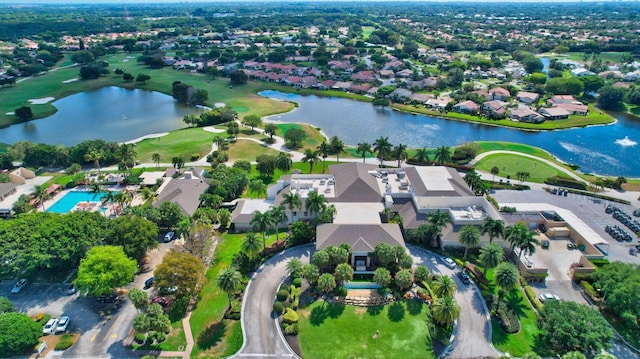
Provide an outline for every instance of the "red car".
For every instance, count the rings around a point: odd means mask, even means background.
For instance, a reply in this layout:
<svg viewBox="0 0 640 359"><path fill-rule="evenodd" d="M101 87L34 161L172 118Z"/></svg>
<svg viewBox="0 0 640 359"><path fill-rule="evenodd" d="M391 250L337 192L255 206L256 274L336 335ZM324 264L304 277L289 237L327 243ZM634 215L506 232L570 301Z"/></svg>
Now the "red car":
<svg viewBox="0 0 640 359"><path fill-rule="evenodd" d="M170 300L164 297L156 297L151 300L152 305L153 304L159 304L164 307L168 306L170 302Z"/></svg>

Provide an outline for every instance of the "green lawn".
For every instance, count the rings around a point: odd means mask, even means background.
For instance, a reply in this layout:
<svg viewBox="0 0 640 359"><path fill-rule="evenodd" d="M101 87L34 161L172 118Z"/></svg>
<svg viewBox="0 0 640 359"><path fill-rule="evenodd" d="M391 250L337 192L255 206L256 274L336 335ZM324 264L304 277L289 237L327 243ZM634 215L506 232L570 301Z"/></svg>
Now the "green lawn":
<svg viewBox="0 0 640 359"><path fill-rule="evenodd" d="M235 142L237 143L229 144L228 150L229 160L232 161L242 160L249 161L255 161L257 156L265 154L266 155L270 155L277 156L279 152L264 145L248 140L239 140Z"/></svg>
<svg viewBox="0 0 640 359"><path fill-rule="evenodd" d="M302 143L302 147L297 149L297 151L302 152L306 149L316 150L318 146L327 139L321 134L319 130L314 127L310 125L294 123L284 123L282 124L277 124L278 130L276 131L276 135L284 138L284 134L291 129L300 129L304 131L307 135L305 139Z"/></svg>
<svg viewBox="0 0 640 359"><path fill-rule="evenodd" d="M518 284L518 287L505 293L504 297L515 311L520 321L521 328L519 332L514 334L509 334L504 331L494 318L492 320L492 341L496 349L514 356L520 357L528 352L535 351L535 339L538 334L538 329L536 323L536 314L526 297ZM487 275L490 285L490 290L497 294L499 289L494 283L494 269L489 269Z"/></svg>
<svg viewBox="0 0 640 359"><path fill-rule="evenodd" d="M435 358L426 323L428 307L417 301L398 301L383 307L373 307L367 308L327 303L323 301L316 301L307 307L299 309L300 319L299 324L300 328L299 337L303 357L308 358ZM373 337L379 331L378 339Z"/></svg>
<svg viewBox="0 0 640 359"><path fill-rule="evenodd" d="M375 29L375 27L371 26L362 26L362 35L365 40L369 39L368 38Z"/></svg>
<svg viewBox="0 0 640 359"><path fill-rule="evenodd" d="M505 142L478 141L477 141L475 143L479 145L480 149L479 153L497 150L503 150L507 151L520 152L528 154L547 159L554 159L554 157L547 152L539 148L519 143Z"/></svg>
<svg viewBox="0 0 640 359"><path fill-rule="evenodd" d="M218 134L205 131L201 128L187 128L171 132L167 135L162 137L143 140L136 144L137 159L141 162L146 163L153 163L151 158L153 153L160 153L160 163L171 163L172 157L179 156L188 162L193 154L197 154L201 157L207 154L210 150L214 139Z"/></svg>
<svg viewBox="0 0 640 359"><path fill-rule="evenodd" d="M510 176L515 184L517 178L516 173L520 171L525 171L530 173L530 177L526 180L532 182L543 183L547 178L555 176L566 176L564 172L560 171L544 162L534 159L514 154L493 154L481 159L475 166L476 169L489 173L494 166L499 168L499 176L504 177Z"/></svg>

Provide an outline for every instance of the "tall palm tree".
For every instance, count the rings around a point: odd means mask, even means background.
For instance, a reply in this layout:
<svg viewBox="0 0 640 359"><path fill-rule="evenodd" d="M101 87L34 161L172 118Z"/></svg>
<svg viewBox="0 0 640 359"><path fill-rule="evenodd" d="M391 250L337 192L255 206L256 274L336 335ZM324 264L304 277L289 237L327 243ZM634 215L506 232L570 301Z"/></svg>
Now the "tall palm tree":
<svg viewBox="0 0 640 359"><path fill-rule="evenodd" d="M493 243L488 243L480 248L480 254L479 259L480 263L484 266L484 274L486 277L488 268L493 268L503 261L504 255L504 251L502 247L497 244Z"/></svg>
<svg viewBox="0 0 640 359"><path fill-rule="evenodd" d="M283 197L281 204L291 211L292 211L292 216L291 221L293 222L295 218L294 212L295 213L297 209L301 209L302 207L302 202L300 196L296 193L290 192L284 194Z"/></svg>
<svg viewBox="0 0 640 359"><path fill-rule="evenodd" d="M376 153L377 157L380 161L380 166L382 166L385 158L388 157L391 151L392 146L388 139L388 137L385 137L381 136L381 137L377 139L374 143L374 152Z"/></svg>
<svg viewBox="0 0 640 359"><path fill-rule="evenodd" d="M480 238L480 232L477 227L470 225L466 225L461 227L459 234L459 242L465 246L465 250L463 260L466 260L466 258L469 247L474 247L478 245Z"/></svg>
<svg viewBox="0 0 640 359"><path fill-rule="evenodd" d="M277 206L272 206L268 212L267 212L271 218L271 222L274 227L276 234L276 241L280 240L279 239L279 225L282 224L286 224L287 218L286 214L281 206L275 207Z"/></svg>
<svg viewBox="0 0 640 359"><path fill-rule="evenodd" d="M88 191L89 193L93 193L95 197L96 196L97 196L103 192L103 188L101 183L96 181L89 183Z"/></svg>
<svg viewBox="0 0 640 359"><path fill-rule="evenodd" d="M538 244L540 242L534 238L534 233L529 230L524 222L518 222L516 225L505 228L505 239L510 243L512 251L516 248L520 250L519 255L520 259L523 253L523 252L529 254L529 255L535 252L535 244Z"/></svg>
<svg viewBox="0 0 640 359"><path fill-rule="evenodd" d="M268 229L271 225L271 218L267 212L254 211L252 219L251 217L250 223L253 227L253 230L261 233L263 241L263 250L266 249L266 233Z"/></svg>
<svg viewBox="0 0 640 359"><path fill-rule="evenodd" d="M159 165L161 157L159 153L153 153L151 157L152 161L156 164L156 170L159 170Z"/></svg>
<svg viewBox="0 0 640 359"><path fill-rule="evenodd" d="M371 144L364 142L366 143L358 143L356 151L356 153L361 154L363 161L364 164L365 162L367 152L368 153L372 153Z"/></svg>
<svg viewBox="0 0 640 359"><path fill-rule="evenodd" d="M401 166L401 162L407 158L407 146L403 144L398 144L393 148L392 153L393 158L397 160L398 162L397 166L398 168Z"/></svg>
<svg viewBox="0 0 640 359"><path fill-rule="evenodd" d="M495 176L499 174L500 171L498 167L496 166L495 166L491 168L490 172L493 176L492 181L495 181Z"/></svg>
<svg viewBox="0 0 640 359"><path fill-rule="evenodd" d="M302 274L303 265L302 263L299 259L295 258L290 258L286 265L286 270L288 274L294 276L298 276Z"/></svg>
<svg viewBox="0 0 640 359"><path fill-rule="evenodd" d="M317 147L318 153L322 158L323 160L323 169L322 173L325 173L326 159L331 152L331 146L324 141Z"/></svg>
<svg viewBox="0 0 640 359"><path fill-rule="evenodd" d="M531 255L535 252L536 248L536 244L541 243L534 237L534 233L528 230L522 233L522 237L520 239L518 248L520 249L519 256L519 260L524 252L525 255Z"/></svg>
<svg viewBox="0 0 640 359"><path fill-rule="evenodd" d="M327 201L325 196L316 192L310 192L305 202L305 208L308 212L318 214L325 208Z"/></svg>
<svg viewBox="0 0 640 359"><path fill-rule="evenodd" d="M121 144L118 148L116 152L117 156L120 160L126 167L130 169L130 174L132 174L132 169L135 164L135 159L137 156L137 152L136 152L133 144Z"/></svg>
<svg viewBox="0 0 640 359"><path fill-rule="evenodd" d="M232 295L234 294L239 290L241 283L242 277L241 273L231 266L220 271L216 279L217 286L222 290L227 293L228 298L229 302L229 308L231 308L232 302L231 303Z"/></svg>
<svg viewBox="0 0 640 359"><path fill-rule="evenodd" d="M345 146L343 142L336 136L332 136L334 137L331 137L329 143L330 143L331 153L336 154L336 162L340 163L339 162L339 157L342 152L344 152Z"/></svg>
<svg viewBox="0 0 640 359"><path fill-rule="evenodd" d="M87 153L84 156L85 161L92 161L94 162L94 166L96 167L98 172L98 176L100 176L101 172L100 171L100 161L104 156L102 152L97 150L92 150Z"/></svg>
<svg viewBox="0 0 640 359"><path fill-rule="evenodd" d="M482 235L489 234L490 243L492 243L493 239L498 237L502 237L504 230L504 222L501 220L497 220L487 216L483 222L480 230Z"/></svg>
<svg viewBox="0 0 640 359"><path fill-rule="evenodd" d="M44 186L37 186L36 185L34 193L33 191L33 196L36 200L36 202L42 206L43 213L44 212L46 211L45 204L44 204L46 200L50 199L50 195L49 194Z"/></svg>
<svg viewBox="0 0 640 359"><path fill-rule="evenodd" d="M503 262L498 264L495 270L495 282L500 288L498 299L496 303L496 308L497 308L502 298L503 292L506 290L510 290L516 287L518 280L519 275L518 270L514 265L508 262Z"/></svg>
<svg viewBox="0 0 640 359"><path fill-rule="evenodd" d="M317 288L323 293L328 293L335 289L336 285L335 279L333 275L329 273L326 273L321 275L318 279Z"/></svg>
<svg viewBox="0 0 640 359"><path fill-rule="evenodd" d="M435 295L439 297L447 296L451 296L456 292L457 286L454 280L450 276L446 275L439 275L433 280L432 285L433 290Z"/></svg>
<svg viewBox="0 0 640 359"><path fill-rule="evenodd" d="M423 164L429 161L430 160L429 155L428 149L426 147L416 150L416 152L415 159L418 164Z"/></svg>
<svg viewBox="0 0 640 359"><path fill-rule="evenodd" d="M242 243L241 247L242 251L246 253L251 258L255 257L261 250L261 244L259 239L254 232L248 232L245 236Z"/></svg>
<svg viewBox="0 0 640 359"><path fill-rule="evenodd" d="M285 173L288 172L291 168L293 163L289 155L283 152L280 152L276 158L275 165L276 168Z"/></svg>
<svg viewBox="0 0 640 359"><path fill-rule="evenodd" d="M438 163L443 164L447 163L451 161L451 157L450 148L447 146L442 146L437 148L434 154L434 158Z"/></svg>
<svg viewBox="0 0 640 359"><path fill-rule="evenodd" d="M147 187L146 187L142 189L141 193L140 193L142 198L145 202L150 201L148 202L153 202L157 196L157 193L153 191ZM113 193L111 191L107 191L107 193L105 198L108 202L109 200L109 195Z"/></svg>
<svg viewBox="0 0 640 359"><path fill-rule="evenodd" d="M446 296L444 297L440 297L435 300L432 306L432 314L433 318L437 322L442 325L447 325L452 323L459 317L460 311L460 307L455 301L452 296Z"/></svg>
<svg viewBox="0 0 640 359"><path fill-rule="evenodd" d="M441 211L439 209L435 212L431 213L427 219L427 221L430 226L431 231L433 234L433 240L437 241L442 235L442 231L451 220L447 212Z"/></svg>
<svg viewBox="0 0 640 359"><path fill-rule="evenodd" d="M312 287L316 284L319 277L320 276L319 269L316 265L312 264L308 264L303 266L302 270L302 274L303 276Z"/></svg>
<svg viewBox="0 0 640 359"><path fill-rule="evenodd" d="M310 149L306 149L304 153L304 156L301 161L304 163L309 163L309 174L313 173L313 168L314 164L318 161L318 151L314 151Z"/></svg>

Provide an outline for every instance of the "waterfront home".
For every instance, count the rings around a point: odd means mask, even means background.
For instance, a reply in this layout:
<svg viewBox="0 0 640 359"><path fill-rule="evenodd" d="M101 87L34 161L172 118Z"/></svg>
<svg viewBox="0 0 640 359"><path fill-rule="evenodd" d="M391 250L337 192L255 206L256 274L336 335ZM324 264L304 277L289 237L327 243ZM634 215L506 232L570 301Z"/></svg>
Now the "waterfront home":
<svg viewBox="0 0 640 359"><path fill-rule="evenodd" d="M549 120L566 119L570 116L570 112L563 108L559 107L552 107L550 108L544 108L540 109L539 113L547 119Z"/></svg>
<svg viewBox="0 0 640 359"><path fill-rule="evenodd" d="M493 100L504 101L508 100L511 96L510 92L508 90L501 87L496 87L491 89L488 91L489 97L487 97Z"/></svg>
<svg viewBox="0 0 640 359"><path fill-rule="evenodd" d="M465 114L477 114L480 108L480 105L470 100L466 100L457 104L452 107L452 111Z"/></svg>
<svg viewBox="0 0 640 359"><path fill-rule="evenodd" d="M540 96L538 93L522 91L519 91L516 95L516 100L517 100L525 104L529 105L533 103L537 102Z"/></svg>
<svg viewBox="0 0 640 359"><path fill-rule="evenodd" d="M486 117L491 118L503 118L505 114L504 102L495 100L487 101L482 104L482 112Z"/></svg>
<svg viewBox="0 0 640 359"><path fill-rule="evenodd" d="M544 117L538 113L534 111L527 106L520 106L517 108L511 110L509 114L509 118L516 121L523 122L540 123L544 122Z"/></svg>

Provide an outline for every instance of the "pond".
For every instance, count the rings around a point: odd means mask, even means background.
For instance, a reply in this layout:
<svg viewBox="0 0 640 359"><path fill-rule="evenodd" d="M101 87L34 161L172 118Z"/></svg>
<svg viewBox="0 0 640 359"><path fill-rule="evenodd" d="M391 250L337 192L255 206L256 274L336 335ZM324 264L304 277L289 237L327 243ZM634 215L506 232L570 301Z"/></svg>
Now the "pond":
<svg viewBox="0 0 640 359"><path fill-rule="evenodd" d="M260 95L273 99L298 103L298 107L294 111L269 117L274 121L308 123L319 128L328 136L338 136L345 144L354 146L361 142L372 143L381 136L389 137L389 141L393 144L402 143L414 148L421 147L455 146L470 141L505 141L522 143L542 148L567 163L578 165L583 172L617 176L640 177L640 168L637 164L640 153L637 143L640 139L640 122L622 114L615 115L617 122L606 126L595 126L565 130L537 132L524 131L508 128L488 126L469 122L448 120L422 115L413 115L392 110L387 107L374 106L368 103L333 97L307 96L270 91L261 91Z"/></svg>
<svg viewBox="0 0 640 359"><path fill-rule="evenodd" d="M74 145L83 141L98 138L108 141L125 142L149 134L167 132L186 127L182 119L187 114L197 111L195 108L178 105L172 97L161 93L136 89L132 90L112 86L93 91L79 93L58 100L51 103L59 110L54 114L46 118L13 125L0 130L0 142L9 143L26 140L36 143L59 144L67 146Z"/></svg>

